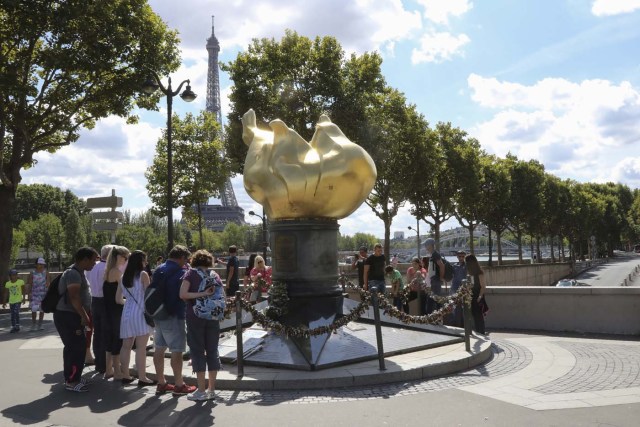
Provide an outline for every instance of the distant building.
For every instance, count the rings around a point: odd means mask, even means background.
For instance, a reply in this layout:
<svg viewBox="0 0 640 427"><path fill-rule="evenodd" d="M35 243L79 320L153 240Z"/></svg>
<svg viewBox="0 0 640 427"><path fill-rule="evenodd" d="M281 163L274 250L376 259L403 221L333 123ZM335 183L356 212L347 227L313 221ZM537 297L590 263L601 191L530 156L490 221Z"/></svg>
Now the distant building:
<svg viewBox="0 0 640 427"><path fill-rule="evenodd" d="M396 240L403 240L405 239L405 235L404 231L396 231L395 230L393 239Z"/></svg>

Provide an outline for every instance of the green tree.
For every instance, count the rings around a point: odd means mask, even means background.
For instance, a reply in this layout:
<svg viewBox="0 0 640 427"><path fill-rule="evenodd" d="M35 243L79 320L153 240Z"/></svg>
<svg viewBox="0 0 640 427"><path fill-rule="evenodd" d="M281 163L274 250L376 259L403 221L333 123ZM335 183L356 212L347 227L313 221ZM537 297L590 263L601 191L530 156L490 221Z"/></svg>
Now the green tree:
<svg viewBox="0 0 640 427"><path fill-rule="evenodd" d="M480 185L482 191L481 206L481 220L489 229L489 231L496 234L496 240L498 256L498 263L502 265L502 251L501 238L506 229L508 224L511 206L511 193L510 173L505 161L494 156L487 156L482 159L481 165L482 177Z"/></svg>
<svg viewBox="0 0 640 427"><path fill-rule="evenodd" d="M64 231L61 220L53 214L43 214L35 221L34 230L35 228L37 247L42 251L44 259L50 266L55 257L58 264L58 268L62 268L62 255L64 248Z"/></svg>
<svg viewBox="0 0 640 427"><path fill-rule="evenodd" d="M451 171L449 166L450 160L453 164L458 156L454 147L466 136L457 128L453 128L451 124L439 122L435 129L429 132L429 144L432 152L425 154L431 157L431 169L420 171L423 175L425 184L414 197L414 211L418 218L431 225L436 243L436 248L439 248L440 230L441 224L454 215L454 198L460 187Z"/></svg>
<svg viewBox="0 0 640 427"><path fill-rule="evenodd" d="M84 201L78 197L69 190L64 191L57 187L52 186L48 184L30 184L19 186L16 193L16 208L14 214L14 226L18 226L23 220L35 220L41 215L47 213L51 213L55 215L63 221L73 210L78 215L82 215L89 212Z"/></svg>
<svg viewBox="0 0 640 427"><path fill-rule="evenodd" d="M524 161L520 160L515 156L508 154L504 162L509 170L511 187L510 194L511 200L508 227L514 234L518 245L518 253L519 261L522 262L522 239L525 232L537 237L539 249L539 244L543 210L543 198L542 194L544 187L545 174L543 165L534 160ZM537 259L540 259L539 250Z"/></svg>
<svg viewBox="0 0 640 427"><path fill-rule="evenodd" d="M233 223L227 223L221 235L222 252L228 251L229 246L235 245L238 246L243 244L245 236L247 232L248 228L247 226L241 226L237 224Z"/></svg>
<svg viewBox="0 0 640 427"><path fill-rule="evenodd" d="M71 210L67 216L64 225L64 249L68 256L75 253L78 248L86 244L86 236L78 215L74 210Z"/></svg>
<svg viewBox="0 0 640 427"><path fill-rule="evenodd" d="M0 32L2 59L0 63L0 271L6 271L12 244L12 225L16 207L16 192L21 181L21 169L34 166L34 155L42 151L53 152L76 141L82 128L92 128L97 120L110 115L129 116L135 106L155 108L159 96L136 98L148 69L163 75L177 69L180 64L176 32L168 30L166 25L151 9L146 0L71 1L31 0L27 1L4 1L0 6Z"/></svg>
<svg viewBox="0 0 640 427"><path fill-rule="evenodd" d="M20 249L24 246L26 239L25 232L19 229L13 229L13 241L11 253L11 257L9 262L11 266L15 263L19 255Z"/></svg>
<svg viewBox="0 0 640 427"><path fill-rule="evenodd" d="M390 252L390 244L391 224L398 211L410 197L414 189L414 183L423 172L417 166L428 154L430 147L427 142L429 131L427 122L422 115L418 113L414 105L408 105L405 96L395 89L387 88L385 94L379 97L367 112L366 135L361 139L361 143L371 156L376 164L377 178L371 193L365 202L371 208L375 215L384 222L384 252L388 259Z"/></svg>
<svg viewBox="0 0 640 427"><path fill-rule="evenodd" d="M449 190L454 192L448 196L453 203L453 214L461 225L469 231L470 252L474 254L474 239L473 234L475 229L480 222L481 208L481 158L484 154L478 141L474 138L470 138L464 130L454 127L450 123L444 124L438 124L437 130L440 135L439 143L446 160L446 172L452 179L448 183ZM446 205L447 199L445 194L445 200L438 205ZM428 197L428 191L425 192ZM438 172L442 171L438 168Z"/></svg>
<svg viewBox="0 0 640 427"><path fill-rule="evenodd" d="M188 113L183 120L176 115L172 117L173 165L174 170L173 183L172 208L183 207L183 216L190 227L197 226L200 247L204 247L201 205L211 197L219 197L229 176L230 166L228 157L224 156L219 126L216 120L215 114L203 111L198 116ZM167 143L165 131L156 146L156 153L153 162L145 174L148 180L147 187L151 199L154 204L154 213L162 214L167 212L166 200L167 174Z"/></svg>
<svg viewBox="0 0 640 427"><path fill-rule="evenodd" d="M36 249L38 244L38 240L36 224L36 220L23 220L20 224L18 228L23 234L24 238L23 243L26 252L27 260L29 260L29 254L32 249Z"/></svg>
<svg viewBox="0 0 640 427"><path fill-rule="evenodd" d="M347 59L344 51L336 39L332 37L317 37L313 40L300 35L288 29L280 42L273 39L254 39L249 47L230 62L222 65L222 70L226 71L233 82L230 97L230 110L225 142L225 151L234 163L234 171L241 173L248 148L242 142L242 125L239 118L252 107L256 111L257 123L268 123L278 117L308 141L312 136L315 123L323 113L328 114L333 122L354 142L360 143L360 131L366 127L366 110L373 101L374 97L383 92L385 86L380 67L383 59L376 53L365 53L359 56L353 54Z"/></svg>

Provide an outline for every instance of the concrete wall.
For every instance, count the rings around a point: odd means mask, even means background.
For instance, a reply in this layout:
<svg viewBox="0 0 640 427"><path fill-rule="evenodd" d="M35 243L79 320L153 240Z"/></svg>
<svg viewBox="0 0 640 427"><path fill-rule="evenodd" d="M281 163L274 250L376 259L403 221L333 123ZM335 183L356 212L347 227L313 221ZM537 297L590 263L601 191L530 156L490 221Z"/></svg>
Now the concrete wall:
<svg viewBox="0 0 640 427"><path fill-rule="evenodd" d="M572 274L572 265L569 261L564 263L516 264L497 266L483 266L486 276L488 286L547 286L554 285L559 280ZM355 284L357 281L357 271L351 269L351 266L341 266L340 271L348 275ZM409 264L399 264L398 269L404 276Z"/></svg>
<svg viewBox="0 0 640 427"><path fill-rule="evenodd" d="M640 335L640 288L628 287L584 287L566 288L544 287L489 287L486 297L490 310L485 319L487 328L492 329L514 329L581 332L632 335Z"/></svg>

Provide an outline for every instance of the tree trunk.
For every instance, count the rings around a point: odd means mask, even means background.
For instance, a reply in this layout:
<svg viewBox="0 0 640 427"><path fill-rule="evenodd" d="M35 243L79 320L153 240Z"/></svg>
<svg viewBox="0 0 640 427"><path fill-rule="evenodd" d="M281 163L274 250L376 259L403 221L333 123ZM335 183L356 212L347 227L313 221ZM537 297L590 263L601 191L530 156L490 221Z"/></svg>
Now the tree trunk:
<svg viewBox="0 0 640 427"><path fill-rule="evenodd" d="M538 235L536 238L536 249L537 261L540 262L542 261L541 257L540 246L540 238Z"/></svg>
<svg viewBox="0 0 640 427"><path fill-rule="evenodd" d="M519 262L521 265L523 261L522 252L522 231L520 230L518 230L516 234L517 241L518 247L518 256Z"/></svg>
<svg viewBox="0 0 640 427"><path fill-rule="evenodd" d="M555 263L556 261L554 249L554 240L552 235L550 239L550 243L551 259L552 263Z"/></svg>
<svg viewBox="0 0 640 427"><path fill-rule="evenodd" d="M497 249L498 261L498 265L502 265L502 249L501 236L502 232L496 231Z"/></svg>
<svg viewBox="0 0 640 427"><path fill-rule="evenodd" d="M474 232L475 226L471 221L469 225L467 228L469 231L469 242L470 254L475 254L474 251L474 246L475 248L474 241Z"/></svg>
<svg viewBox="0 0 640 427"><path fill-rule="evenodd" d="M560 255L559 256L563 263L566 259L565 254L565 249L564 244L563 237L561 234L559 237L560 253Z"/></svg>
<svg viewBox="0 0 640 427"><path fill-rule="evenodd" d="M392 220L388 219L383 221L385 230L384 233L385 233L384 238L384 253L387 264L390 263L391 258L390 257L390 235L391 221Z"/></svg>
<svg viewBox="0 0 640 427"><path fill-rule="evenodd" d="M435 246L435 250L440 251L440 227L441 223L438 221L434 221L434 232Z"/></svg>
<svg viewBox="0 0 640 427"><path fill-rule="evenodd" d="M8 281L8 272L10 268L9 262L11 257L12 242L13 234L12 220L15 207L15 188L7 188L7 186L0 184L0 283L2 285Z"/></svg>
<svg viewBox="0 0 640 427"><path fill-rule="evenodd" d="M201 202L199 201L198 200L197 205L198 222L199 240L199 247L200 249L204 249L203 232L202 225L202 221Z"/></svg>

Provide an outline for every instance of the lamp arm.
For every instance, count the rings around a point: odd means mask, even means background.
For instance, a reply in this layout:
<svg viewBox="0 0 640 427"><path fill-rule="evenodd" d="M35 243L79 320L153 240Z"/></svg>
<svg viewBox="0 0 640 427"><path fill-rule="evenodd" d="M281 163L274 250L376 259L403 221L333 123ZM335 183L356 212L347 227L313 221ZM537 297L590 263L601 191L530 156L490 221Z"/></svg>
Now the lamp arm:
<svg viewBox="0 0 640 427"><path fill-rule="evenodd" d="M175 91L171 92L170 96L171 95L173 97L177 95L178 95L182 88L185 83L188 84L190 84L190 80L188 79L181 82Z"/></svg>

